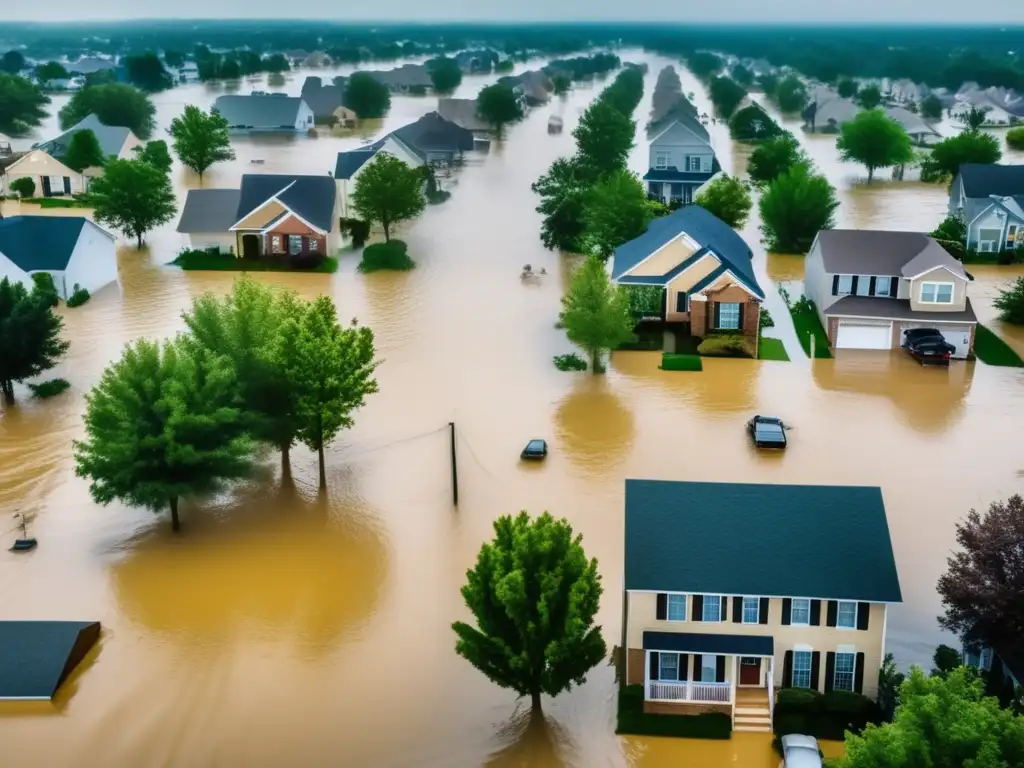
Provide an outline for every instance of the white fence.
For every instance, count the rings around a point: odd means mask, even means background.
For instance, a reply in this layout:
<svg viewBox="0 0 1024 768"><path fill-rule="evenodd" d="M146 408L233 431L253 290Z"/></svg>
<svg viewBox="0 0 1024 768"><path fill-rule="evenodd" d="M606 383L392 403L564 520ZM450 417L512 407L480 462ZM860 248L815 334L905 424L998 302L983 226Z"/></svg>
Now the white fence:
<svg viewBox="0 0 1024 768"><path fill-rule="evenodd" d="M727 682L718 683L683 681L678 682L656 681L649 681L646 700L682 702L730 703L731 683Z"/></svg>

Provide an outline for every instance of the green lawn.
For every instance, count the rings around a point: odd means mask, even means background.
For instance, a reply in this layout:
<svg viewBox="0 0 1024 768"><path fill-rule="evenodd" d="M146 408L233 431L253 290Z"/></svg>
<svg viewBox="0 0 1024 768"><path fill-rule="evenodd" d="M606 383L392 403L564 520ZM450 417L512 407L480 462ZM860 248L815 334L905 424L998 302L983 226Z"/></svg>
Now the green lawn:
<svg viewBox="0 0 1024 768"><path fill-rule="evenodd" d="M813 303L807 300L801 300L789 306L789 308L799 341L806 354L810 357L810 335L815 336L815 358L826 359L832 357L826 335Z"/></svg>
<svg viewBox="0 0 1024 768"><path fill-rule="evenodd" d="M318 265L306 268L295 267L288 263L239 258L231 254L215 253L196 250L183 251L172 263L186 270L231 271L253 272L258 271L325 273L334 273L338 267L338 258L327 257Z"/></svg>
<svg viewBox="0 0 1024 768"><path fill-rule="evenodd" d="M782 341L778 339L766 337L761 337L759 341L758 352L758 359L763 360L786 361L790 360Z"/></svg>
<svg viewBox="0 0 1024 768"><path fill-rule="evenodd" d="M979 323L976 328L974 351L978 359L987 365L1010 367L1024 367L1024 360L1004 341L989 329L983 325Z"/></svg>

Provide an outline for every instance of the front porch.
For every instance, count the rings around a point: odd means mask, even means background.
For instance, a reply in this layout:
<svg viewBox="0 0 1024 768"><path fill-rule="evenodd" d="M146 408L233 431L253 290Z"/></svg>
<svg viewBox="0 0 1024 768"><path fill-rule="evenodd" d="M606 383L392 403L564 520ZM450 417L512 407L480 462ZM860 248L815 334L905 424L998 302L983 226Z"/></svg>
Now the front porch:
<svg viewBox="0 0 1024 768"><path fill-rule="evenodd" d="M312 234L299 235L278 233L270 233L263 231L244 231L236 231L236 244L235 253L242 257L256 259L266 256L280 258L305 256L311 254L325 254L325 237Z"/></svg>

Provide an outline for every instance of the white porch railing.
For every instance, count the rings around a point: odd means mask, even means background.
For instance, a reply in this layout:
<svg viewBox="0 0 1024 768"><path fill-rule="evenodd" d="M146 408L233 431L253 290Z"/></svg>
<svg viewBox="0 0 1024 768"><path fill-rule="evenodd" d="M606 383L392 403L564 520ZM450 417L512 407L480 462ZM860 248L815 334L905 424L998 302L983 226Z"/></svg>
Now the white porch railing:
<svg viewBox="0 0 1024 768"><path fill-rule="evenodd" d="M648 681L647 700L681 702L724 703L731 703L731 682L701 682L683 681L677 682L655 681Z"/></svg>

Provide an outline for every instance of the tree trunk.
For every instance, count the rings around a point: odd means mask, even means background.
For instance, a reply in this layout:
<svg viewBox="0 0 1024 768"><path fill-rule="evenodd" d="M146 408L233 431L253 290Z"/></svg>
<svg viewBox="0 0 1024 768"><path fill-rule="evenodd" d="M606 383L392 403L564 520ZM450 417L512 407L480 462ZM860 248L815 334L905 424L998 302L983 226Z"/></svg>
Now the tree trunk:
<svg viewBox="0 0 1024 768"><path fill-rule="evenodd" d="M384 230L385 240L386 242L390 242L389 223L387 220L382 220L382 225Z"/></svg>
<svg viewBox="0 0 1024 768"><path fill-rule="evenodd" d="M203 183L203 172L201 169L198 173L200 188L202 187Z"/></svg>
<svg viewBox="0 0 1024 768"><path fill-rule="evenodd" d="M290 445L286 444L281 447L282 480L286 481L291 479L290 454Z"/></svg>
<svg viewBox="0 0 1024 768"><path fill-rule="evenodd" d="M137 236L137 249L141 250L141 249L143 242L142 233L138 233Z"/></svg>
<svg viewBox="0 0 1024 768"><path fill-rule="evenodd" d="M180 522L178 514L178 499L176 496L169 499L171 512L172 530L176 532L180 531Z"/></svg>
<svg viewBox="0 0 1024 768"><path fill-rule="evenodd" d="M591 364L591 368L592 374L596 374L600 373L600 349L592 349L590 352Z"/></svg>
<svg viewBox="0 0 1024 768"><path fill-rule="evenodd" d="M322 418L318 414L318 446L319 468L319 488L324 491L327 486L324 452L323 441Z"/></svg>
<svg viewBox="0 0 1024 768"><path fill-rule="evenodd" d="M531 705L533 715L538 715L542 713L542 703L540 690L533 690L531 693Z"/></svg>
<svg viewBox="0 0 1024 768"><path fill-rule="evenodd" d="M5 379L0 382L0 391L2 391L4 403L7 405L14 405L15 399L13 385L13 380Z"/></svg>
<svg viewBox="0 0 1024 768"><path fill-rule="evenodd" d="M868 166L868 181L869 185L872 182L873 178L873 172L874 168L872 166Z"/></svg>

